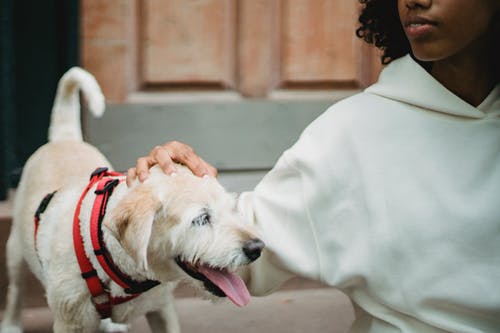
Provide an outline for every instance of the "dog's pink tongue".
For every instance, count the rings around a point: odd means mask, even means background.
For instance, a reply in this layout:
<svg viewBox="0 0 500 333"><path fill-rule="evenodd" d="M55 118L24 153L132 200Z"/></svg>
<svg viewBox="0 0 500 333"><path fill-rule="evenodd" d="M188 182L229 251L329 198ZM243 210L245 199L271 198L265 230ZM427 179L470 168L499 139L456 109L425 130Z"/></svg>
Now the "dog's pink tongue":
<svg viewBox="0 0 500 333"><path fill-rule="evenodd" d="M248 290L242 279L237 275L224 270L216 270L205 266L201 266L198 270L204 275L213 283L219 287L233 303L240 307L246 305L250 300L250 295Z"/></svg>

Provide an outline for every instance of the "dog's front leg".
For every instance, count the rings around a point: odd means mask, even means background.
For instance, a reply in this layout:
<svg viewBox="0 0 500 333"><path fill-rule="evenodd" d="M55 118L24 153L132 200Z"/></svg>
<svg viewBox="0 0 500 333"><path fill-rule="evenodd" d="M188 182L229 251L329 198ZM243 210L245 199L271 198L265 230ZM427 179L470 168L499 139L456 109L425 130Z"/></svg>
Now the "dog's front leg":
<svg viewBox="0 0 500 333"><path fill-rule="evenodd" d="M67 287L63 284L57 285L50 285L47 289L47 299L52 312L54 316L53 333L94 333L99 329L100 319L93 304L85 293L80 289L78 285L70 286L70 283L66 283Z"/></svg>
<svg viewBox="0 0 500 333"><path fill-rule="evenodd" d="M56 333L93 333L97 330L97 325L94 326L96 327L86 327L80 323L70 323L63 320L61 320L56 317L54 319L53 332Z"/></svg>
<svg viewBox="0 0 500 333"><path fill-rule="evenodd" d="M174 298L170 291L164 295L167 299L164 307L156 311L147 313L146 317L151 330L154 333L181 333L177 312L175 308L174 302Z"/></svg>

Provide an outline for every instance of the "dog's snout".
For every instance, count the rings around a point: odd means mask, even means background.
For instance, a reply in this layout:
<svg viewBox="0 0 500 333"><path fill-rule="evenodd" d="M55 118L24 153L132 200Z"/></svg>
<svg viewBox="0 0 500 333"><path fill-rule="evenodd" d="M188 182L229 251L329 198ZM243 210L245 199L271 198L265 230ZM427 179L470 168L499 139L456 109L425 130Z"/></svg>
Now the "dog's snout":
<svg viewBox="0 0 500 333"><path fill-rule="evenodd" d="M245 254L251 261L255 261L256 259L260 257L262 251L265 246L265 244L259 239L255 238L248 241L243 245L243 250Z"/></svg>

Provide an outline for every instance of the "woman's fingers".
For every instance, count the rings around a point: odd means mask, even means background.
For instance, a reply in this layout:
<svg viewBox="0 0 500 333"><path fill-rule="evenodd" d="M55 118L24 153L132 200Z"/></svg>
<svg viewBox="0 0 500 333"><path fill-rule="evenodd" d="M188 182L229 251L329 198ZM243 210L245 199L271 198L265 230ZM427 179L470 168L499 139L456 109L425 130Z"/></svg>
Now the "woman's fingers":
<svg viewBox="0 0 500 333"><path fill-rule="evenodd" d="M138 177L141 182L148 178L149 172L149 168L158 163L154 159L149 156L144 156L146 157L141 157L137 159L135 167L128 169L127 173L126 182L129 187L134 180Z"/></svg>
<svg viewBox="0 0 500 333"><path fill-rule="evenodd" d="M206 172L202 175L208 175L214 177L214 178L217 177L218 174L218 170L210 164L205 161L200 157L201 158L199 158L201 162L204 166Z"/></svg>
<svg viewBox="0 0 500 333"><path fill-rule="evenodd" d="M134 179L136 179L137 176L136 169L134 166L133 168L129 168L127 172L126 181L127 186L129 186L130 187Z"/></svg>
<svg viewBox="0 0 500 333"><path fill-rule="evenodd" d="M136 164L136 172L138 177L141 182L145 180L149 174L149 169L154 165L158 163L158 161L153 157L149 155L148 156L137 159Z"/></svg>
<svg viewBox="0 0 500 333"><path fill-rule="evenodd" d="M183 143L176 141L172 141L161 146L157 146L152 149L148 156L137 159L135 168L130 168L127 173L127 185L130 185L137 176L142 183L149 175L149 169L154 165L158 164L166 174L170 174L175 173L177 169L175 164L178 163L182 164L189 168L195 175L200 176L208 175L213 177L217 177L217 170L197 155L191 147Z"/></svg>
<svg viewBox="0 0 500 333"><path fill-rule="evenodd" d="M199 157L191 147L183 143L176 141L165 143L163 146L157 147L153 150L154 156L162 168L167 173L169 173L169 168L175 168L174 162L182 164L189 168L194 174L200 177L206 175L217 177L217 170L212 166Z"/></svg>
<svg viewBox="0 0 500 333"><path fill-rule="evenodd" d="M141 171L148 171L151 166L157 163L162 169L166 174L171 174L176 172L177 170L175 166L173 154L164 146L157 146L149 153L150 160L153 164L147 166L147 170L142 170L145 168L141 168Z"/></svg>

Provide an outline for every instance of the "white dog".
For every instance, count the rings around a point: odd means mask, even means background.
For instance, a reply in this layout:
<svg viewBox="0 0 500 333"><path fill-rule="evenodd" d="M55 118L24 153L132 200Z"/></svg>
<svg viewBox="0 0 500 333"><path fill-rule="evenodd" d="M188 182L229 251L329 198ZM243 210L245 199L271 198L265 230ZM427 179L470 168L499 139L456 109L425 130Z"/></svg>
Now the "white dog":
<svg viewBox="0 0 500 333"><path fill-rule="evenodd" d="M204 295L226 296L239 307L249 302L249 295L244 283L234 272L241 266L248 264L259 256L264 245L244 223L235 208L235 198L224 190L214 178L198 178L181 166L175 176L165 175L161 170L153 168L150 177L143 183L135 182L129 189L123 181L123 176L100 169L89 184L89 176L96 167L110 167L109 163L97 149L82 141L78 92L81 88L91 110L97 117L104 112L104 100L97 82L90 74L79 68L72 68L60 80L54 105L49 133L49 143L38 149L26 163L14 203L13 223L7 245L7 261L9 280L6 309L0 333L22 332L20 321L20 300L23 276L27 265L44 285L48 302L54 316L54 332L95 332L99 327L101 317L109 322L125 323L144 313L153 332L180 332L172 298L171 291L177 280L186 279L201 289ZM122 329L122 326L113 326L111 330Z"/></svg>

